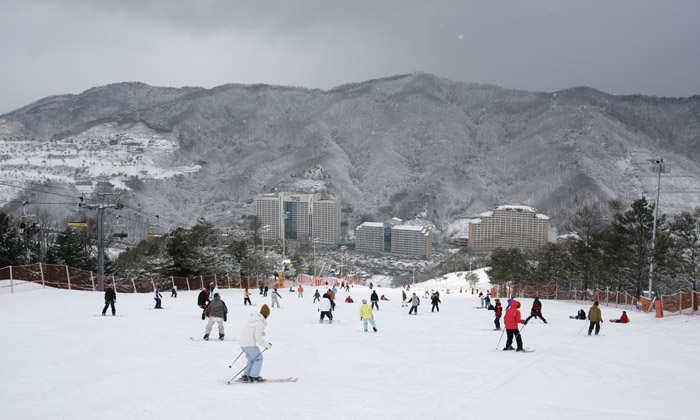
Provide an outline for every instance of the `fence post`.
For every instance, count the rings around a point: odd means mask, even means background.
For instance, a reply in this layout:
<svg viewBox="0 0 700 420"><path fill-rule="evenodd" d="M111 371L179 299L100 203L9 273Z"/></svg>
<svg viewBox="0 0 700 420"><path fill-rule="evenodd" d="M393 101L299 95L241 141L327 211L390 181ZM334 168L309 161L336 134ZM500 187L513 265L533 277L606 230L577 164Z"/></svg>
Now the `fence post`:
<svg viewBox="0 0 700 420"><path fill-rule="evenodd" d="M132 286L135 294L136 292L137 294L137 290L135 284L134 278L133 277L131 278Z"/></svg>
<svg viewBox="0 0 700 420"><path fill-rule="evenodd" d="M227 272L226 276L228 288L229 289L231 288L230 281L230 277L228 273Z"/></svg>
<svg viewBox="0 0 700 420"><path fill-rule="evenodd" d="M171 276L172 287L171 289L175 287L174 276Z"/></svg>
<svg viewBox="0 0 700 420"><path fill-rule="evenodd" d="M200 275L201 288L203 289L204 288L203 277Z"/></svg>
<svg viewBox="0 0 700 420"><path fill-rule="evenodd" d="M69 266L65 265L66 275L67 275L68 289L71 290L70 276L69 272L68 267Z"/></svg>
<svg viewBox="0 0 700 420"><path fill-rule="evenodd" d="M219 288L218 287L218 283L216 274L214 274L214 283L215 287Z"/></svg>
<svg viewBox="0 0 700 420"><path fill-rule="evenodd" d="M11 293L14 293L14 287L13 274L12 267L10 264L9 269L11 285Z"/></svg>
<svg viewBox="0 0 700 420"><path fill-rule="evenodd" d="M116 287L115 278L113 274L112 276L112 285L114 289L115 293L116 291Z"/></svg>
<svg viewBox="0 0 700 420"><path fill-rule="evenodd" d="M188 277L184 278L186 279L187 287L188 287L188 291L191 291L191 288L189 283L189 279Z"/></svg>
<svg viewBox="0 0 700 420"><path fill-rule="evenodd" d="M93 292L95 291L94 274L95 273L91 272L91 279Z"/></svg>
<svg viewBox="0 0 700 420"><path fill-rule="evenodd" d="M41 275L42 283L42 287L45 288L45 280L43 270L42 263L39 263L39 266Z"/></svg>

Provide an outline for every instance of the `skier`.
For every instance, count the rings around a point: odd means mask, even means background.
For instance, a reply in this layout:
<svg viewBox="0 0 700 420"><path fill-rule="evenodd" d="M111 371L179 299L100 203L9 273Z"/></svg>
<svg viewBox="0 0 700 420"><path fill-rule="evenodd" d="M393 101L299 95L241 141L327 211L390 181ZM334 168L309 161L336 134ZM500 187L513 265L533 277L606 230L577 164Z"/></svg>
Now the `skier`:
<svg viewBox="0 0 700 420"><path fill-rule="evenodd" d="M349 283L346 283L345 289L347 290L345 291L349 293L350 289L350 287Z"/></svg>
<svg viewBox="0 0 700 420"><path fill-rule="evenodd" d="M104 296L105 301L105 305L103 309L102 314L104 316L109 306L111 306L112 314L114 317L116 313L115 306L116 298L116 294L112 285L108 285L107 289Z"/></svg>
<svg viewBox="0 0 700 420"><path fill-rule="evenodd" d="M212 299L215 292L214 290L215 286L213 282L210 282L209 285L209 298Z"/></svg>
<svg viewBox="0 0 700 420"><path fill-rule="evenodd" d="M542 305L538 297L536 297L533 303L531 310L531 315L525 320L528 321L533 317L538 318L540 318L546 325L547 321L543 318L541 311Z"/></svg>
<svg viewBox="0 0 700 420"><path fill-rule="evenodd" d="M487 294L484 298L484 305L486 309L490 309L491 308L490 299L489 295Z"/></svg>
<svg viewBox="0 0 700 420"><path fill-rule="evenodd" d="M154 294L154 298L156 302L155 308L153 309L162 309L161 304L161 300L162 296L160 293L158 284L156 284L155 287Z"/></svg>
<svg viewBox="0 0 700 420"><path fill-rule="evenodd" d="M588 318L590 322L590 325L588 330L588 334L590 336L595 326L595 335L598 335L600 330L600 325L602 321L602 316L598 301L595 301L589 310L588 314Z"/></svg>
<svg viewBox="0 0 700 420"><path fill-rule="evenodd" d="M374 309L376 305L376 309L378 310L379 309L378 302L379 299L377 294L375 289L370 296L371 304L371 308Z"/></svg>
<svg viewBox="0 0 700 420"><path fill-rule="evenodd" d="M484 299L485 301L483 293L480 291L478 296L480 299L482 309L484 306Z"/></svg>
<svg viewBox="0 0 700 420"><path fill-rule="evenodd" d="M442 302L440 301L439 297L439 293L438 292L434 292L431 299L432 307L431 312L435 312L434 311L436 308L439 313L439 308L438 304Z"/></svg>
<svg viewBox="0 0 700 420"><path fill-rule="evenodd" d="M332 314L333 302L329 296L327 292L320 300L319 305L320 318L319 322L323 324L324 317L327 316L329 320L329 324L332 324L333 318Z"/></svg>
<svg viewBox="0 0 700 420"><path fill-rule="evenodd" d="M360 315L363 322L364 327L364 331L367 332L368 330L368 321L372 325L374 332L378 332L376 326L373 316L372 308L367 304L367 299L362 300L363 304L360 308Z"/></svg>
<svg viewBox="0 0 700 420"><path fill-rule="evenodd" d="M416 316L417 314L417 309L420 303L420 299L414 292L413 295L410 300L409 302L411 303L411 307L409 311L409 315L413 312Z"/></svg>
<svg viewBox="0 0 700 420"><path fill-rule="evenodd" d="M204 309L209 303L210 301L206 288L202 288L201 292L199 293L198 298L197 304L200 308Z"/></svg>
<svg viewBox="0 0 700 420"><path fill-rule="evenodd" d="M203 311L202 316L202 320L205 320L206 316L210 318L206 326L205 331L204 340L208 340L214 322L217 322L218 326L220 340L224 340L224 327L223 322L227 322L227 308L224 302L220 298L218 293L215 293L213 298L211 301Z"/></svg>
<svg viewBox="0 0 700 420"><path fill-rule="evenodd" d="M402 307L404 307L408 304L406 302L407 296L405 290L402 290Z"/></svg>
<svg viewBox="0 0 700 420"><path fill-rule="evenodd" d="M314 296L313 294L313 298L314 298L312 303L314 303L318 300L320 300L320 294L318 290L319 289L316 289Z"/></svg>
<svg viewBox="0 0 700 420"><path fill-rule="evenodd" d="M500 299L496 298L495 301L494 309L495 313L495 317L494 321L495 327L496 330L500 330L500 320L502 313L502 306L500 302Z"/></svg>
<svg viewBox="0 0 700 420"><path fill-rule="evenodd" d="M335 284L332 289L333 294L332 296L334 299L337 294L337 287L336 289Z"/></svg>
<svg viewBox="0 0 700 420"><path fill-rule="evenodd" d="M573 319L586 320L586 314L584 310L582 309L581 309L577 312L579 313L575 316L570 316L570 319Z"/></svg>
<svg viewBox="0 0 700 420"><path fill-rule="evenodd" d="M266 320L270 314L270 308L265 304L263 304L259 314L251 314L247 323L239 340L243 352L244 352L249 363L241 379L242 382L261 382L265 380L260 375L263 359L262 353L257 346L258 343L267 349L271 349L271 343L264 338L264 329L266 326Z"/></svg>
<svg viewBox="0 0 700 420"><path fill-rule="evenodd" d="M280 307L279 303L277 298L282 299L281 295L278 293L277 288L274 288L272 293L271 294L272 303L271 306L274 307L275 307L275 303L279 309Z"/></svg>
<svg viewBox="0 0 700 420"><path fill-rule="evenodd" d="M303 298L303 292L304 290L301 284L300 284L298 288L298 298Z"/></svg>
<svg viewBox="0 0 700 420"><path fill-rule="evenodd" d="M177 296L177 287L174 283L173 286L171 290L171 296L172 298L176 298Z"/></svg>
<svg viewBox="0 0 700 420"><path fill-rule="evenodd" d="M612 322L619 323L628 323L629 321L629 319L625 311L624 310L620 318L621 319L613 319L609 320Z"/></svg>
<svg viewBox="0 0 700 420"><path fill-rule="evenodd" d="M259 294L263 295L264 293L264 285L261 284L259 287L260 292Z"/></svg>
<svg viewBox="0 0 700 420"><path fill-rule="evenodd" d="M518 301L513 300L510 309L507 310L504 319L507 336L506 344L503 350L513 350L512 344L514 336L517 344L517 352L523 351L523 347L521 335L518 326L519 322L526 326L527 321L523 321L519 310L518 309L520 305Z"/></svg>
<svg viewBox="0 0 700 420"><path fill-rule="evenodd" d="M268 293L269 289L269 288L266 284L263 291L263 296L266 297Z"/></svg>
<svg viewBox="0 0 700 420"><path fill-rule="evenodd" d="M244 293L244 306L247 304L252 306L252 304L249 295L250 297L250 294L248 288L245 288ZM261 288L262 290L262 285Z"/></svg>

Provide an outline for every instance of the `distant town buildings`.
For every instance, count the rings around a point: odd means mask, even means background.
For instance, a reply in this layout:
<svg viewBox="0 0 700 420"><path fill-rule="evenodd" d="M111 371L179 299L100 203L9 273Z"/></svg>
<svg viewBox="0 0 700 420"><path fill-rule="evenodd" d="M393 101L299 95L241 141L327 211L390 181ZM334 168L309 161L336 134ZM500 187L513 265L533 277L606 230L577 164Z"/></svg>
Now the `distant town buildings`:
<svg viewBox="0 0 700 420"><path fill-rule="evenodd" d="M468 230L468 248L475 253L488 253L498 248L510 249L517 248L524 250L540 249L547 246L549 226L549 217L538 213L531 207L519 205L502 205L491 211L481 214L476 218L469 221Z"/></svg>
<svg viewBox="0 0 700 420"><path fill-rule="evenodd" d="M408 256L428 259L432 258L432 228L421 226L404 225L402 219L393 218L383 222L364 222L355 229L355 246L357 251L375 254L388 254L400 256Z"/></svg>
<svg viewBox="0 0 700 420"><path fill-rule="evenodd" d="M341 204L339 200L327 198L322 198L320 193L307 194L299 193L280 192L272 194L264 194L256 197L256 214L261 226L269 226L269 228L260 232L265 240L276 240L284 238L290 241L309 242L313 239L318 245L337 246L340 241L340 228Z"/></svg>

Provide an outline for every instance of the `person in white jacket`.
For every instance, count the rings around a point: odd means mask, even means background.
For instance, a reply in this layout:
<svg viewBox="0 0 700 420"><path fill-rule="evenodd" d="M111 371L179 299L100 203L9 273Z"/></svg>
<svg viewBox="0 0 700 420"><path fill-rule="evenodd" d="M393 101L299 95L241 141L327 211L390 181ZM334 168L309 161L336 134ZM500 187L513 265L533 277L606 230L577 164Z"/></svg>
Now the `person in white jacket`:
<svg viewBox="0 0 700 420"><path fill-rule="evenodd" d="M329 324L332 324L333 320L332 311L333 307L333 303L328 294L324 294L319 303L320 320L318 321L323 324L324 317L327 316L329 320Z"/></svg>
<svg viewBox="0 0 700 420"><path fill-rule="evenodd" d="M264 338L264 329L266 325L266 320L270 313L270 309L265 303L258 314L251 314L239 340L242 351L246 354L247 359L249 363L240 381L246 382L265 381L260 375L263 359L262 353L257 346L258 343L267 349L271 348L271 343Z"/></svg>

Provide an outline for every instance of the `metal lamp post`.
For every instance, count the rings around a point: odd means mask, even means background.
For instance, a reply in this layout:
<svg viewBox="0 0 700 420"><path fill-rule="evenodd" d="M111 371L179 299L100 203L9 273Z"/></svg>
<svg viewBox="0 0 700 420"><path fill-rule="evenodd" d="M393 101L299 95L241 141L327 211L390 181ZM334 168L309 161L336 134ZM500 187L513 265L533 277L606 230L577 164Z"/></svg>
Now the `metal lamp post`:
<svg viewBox="0 0 700 420"><path fill-rule="evenodd" d="M657 190L657 195L653 222L652 241L651 245L652 255L652 260L650 264L649 283L648 296L651 301L652 297L652 285L654 268L653 253L655 246L656 230L660 196L660 182L662 173L670 173L672 165L663 163L663 159L653 159L649 161L653 164L652 171L658 173Z"/></svg>
<svg viewBox="0 0 700 420"><path fill-rule="evenodd" d="M262 226L259 230L261 236L262 246L262 252L263 256L265 255L264 244L264 233L268 232L270 227L269 225L264 225L266 226Z"/></svg>
<svg viewBox="0 0 700 420"><path fill-rule="evenodd" d="M284 211L283 216L282 232L283 250L283 259L287 260L286 259L286 245L285 241L286 235L286 218L287 220L289 213Z"/></svg>

